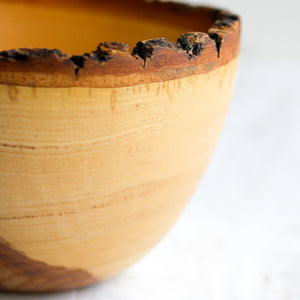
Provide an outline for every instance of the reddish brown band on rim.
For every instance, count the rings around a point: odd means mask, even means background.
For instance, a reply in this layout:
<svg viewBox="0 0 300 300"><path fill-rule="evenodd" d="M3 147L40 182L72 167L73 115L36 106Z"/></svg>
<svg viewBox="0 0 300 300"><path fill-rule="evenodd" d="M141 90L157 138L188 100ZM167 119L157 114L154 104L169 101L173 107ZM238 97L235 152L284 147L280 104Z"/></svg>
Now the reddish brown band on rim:
<svg viewBox="0 0 300 300"><path fill-rule="evenodd" d="M192 7L182 4L155 2L147 2L140 0L133 0L125 1L117 0L117 10L145 11L149 12L149 16L157 18L163 15L170 19L178 17L179 21L183 19L188 23L192 20L201 20L201 16L208 15L212 25L206 33L200 32L191 32L178 37L177 43L172 43L163 38L138 42L131 54L128 45L119 43L101 43L96 50L90 53L70 57L58 50L40 49L17 49L0 52L0 84L16 85L36 87L119 87L177 79L188 76L206 73L229 62L238 56L240 40L240 21L239 17L228 12L221 10L205 7ZM100 5L112 9L111 1L105 0L94 2L90 0L89 5ZM152 14L158 10L162 14ZM75 4L80 5L81 1L77 0Z"/></svg>

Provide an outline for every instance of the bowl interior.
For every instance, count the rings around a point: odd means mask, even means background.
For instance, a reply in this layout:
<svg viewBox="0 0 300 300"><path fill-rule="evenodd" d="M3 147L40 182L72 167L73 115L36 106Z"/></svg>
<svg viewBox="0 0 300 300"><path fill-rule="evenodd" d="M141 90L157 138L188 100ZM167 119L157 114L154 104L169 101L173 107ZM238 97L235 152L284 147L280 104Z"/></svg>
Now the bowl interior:
<svg viewBox="0 0 300 300"><path fill-rule="evenodd" d="M1 15L0 22L1 29L0 50L7 50L17 48L57 48L70 55L75 54L80 54L94 50L99 42L111 41L128 43L131 49L141 40L159 38L166 38L175 43L180 35L189 31L198 31L207 32L214 21L214 16L205 9L198 9L194 18L190 14L188 7L183 8L177 4L153 3L135 0L123 1L68 1L36 1L32 0L22 1L0 1L0 11L5 12ZM177 14L180 8L181 13Z"/></svg>

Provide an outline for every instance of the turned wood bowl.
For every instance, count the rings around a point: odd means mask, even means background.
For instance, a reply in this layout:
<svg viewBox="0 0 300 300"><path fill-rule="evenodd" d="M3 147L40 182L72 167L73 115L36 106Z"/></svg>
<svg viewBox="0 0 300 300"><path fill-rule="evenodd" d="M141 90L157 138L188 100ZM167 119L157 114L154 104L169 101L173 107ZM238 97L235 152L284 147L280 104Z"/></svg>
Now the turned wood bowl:
<svg viewBox="0 0 300 300"><path fill-rule="evenodd" d="M226 11L205 7L193 7L180 4L129 0L77 1L23 0L8 1L0 0L1 19L0 66L0 290L27 292L57 291L85 286L110 277L139 259L163 237L178 217L192 194L208 164L220 133L233 90L239 51L240 29L239 17Z"/></svg>

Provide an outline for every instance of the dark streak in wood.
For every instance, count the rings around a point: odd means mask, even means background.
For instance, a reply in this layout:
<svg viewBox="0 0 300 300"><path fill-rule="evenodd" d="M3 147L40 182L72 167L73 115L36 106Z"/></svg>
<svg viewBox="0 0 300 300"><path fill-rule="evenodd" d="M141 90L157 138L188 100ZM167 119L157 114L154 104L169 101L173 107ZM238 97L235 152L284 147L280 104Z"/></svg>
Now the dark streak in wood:
<svg viewBox="0 0 300 300"><path fill-rule="evenodd" d="M16 101L18 98L18 91L17 87L12 85L8 85L7 88L9 99L12 101Z"/></svg>
<svg viewBox="0 0 300 300"><path fill-rule="evenodd" d="M57 213L51 213L35 215L28 215L16 216L4 217L0 217L0 221L18 220L28 219L32 219L48 217L54 217L61 216L74 215L77 213L73 211L65 211L67 212Z"/></svg>
<svg viewBox="0 0 300 300"><path fill-rule="evenodd" d="M160 85L158 85L157 88L157 94L156 92L157 96L160 94Z"/></svg>
<svg viewBox="0 0 300 300"><path fill-rule="evenodd" d="M5 144L0 144L0 147L11 148L26 149L30 150L34 150L37 149L33 146L21 145L9 144L3 143Z"/></svg>
<svg viewBox="0 0 300 300"><path fill-rule="evenodd" d="M19 292L48 292L59 291L82 287L99 281L86 271L78 269L69 269L57 266L51 266L42 262L30 259L22 253L12 248L4 239L0 238L0 290Z"/></svg>
<svg viewBox="0 0 300 300"><path fill-rule="evenodd" d="M36 99L37 97L36 93L36 89L34 85L32 88L32 93L33 99Z"/></svg>
<svg viewBox="0 0 300 300"><path fill-rule="evenodd" d="M111 95L110 103L112 111L113 111L115 110L117 101L116 92L114 89Z"/></svg>

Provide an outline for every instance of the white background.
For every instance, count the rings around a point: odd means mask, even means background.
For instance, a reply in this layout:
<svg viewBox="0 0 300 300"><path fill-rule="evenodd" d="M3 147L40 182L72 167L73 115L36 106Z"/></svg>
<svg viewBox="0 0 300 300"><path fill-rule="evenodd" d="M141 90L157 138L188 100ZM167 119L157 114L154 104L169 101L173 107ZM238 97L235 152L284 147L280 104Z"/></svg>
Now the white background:
<svg viewBox="0 0 300 300"><path fill-rule="evenodd" d="M44 295L26 295L0 294L0 300L145 300L150 299L195 300L300 300L300 294L300 95L300 8L298 0L273 1L255 0L248 1L234 0L205 1L206 4L227 8L241 15L243 22L243 36L241 60L236 90L232 104L221 139L209 168L194 197L180 219L163 241L142 260L117 277L89 288L60 294Z"/></svg>

